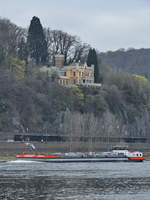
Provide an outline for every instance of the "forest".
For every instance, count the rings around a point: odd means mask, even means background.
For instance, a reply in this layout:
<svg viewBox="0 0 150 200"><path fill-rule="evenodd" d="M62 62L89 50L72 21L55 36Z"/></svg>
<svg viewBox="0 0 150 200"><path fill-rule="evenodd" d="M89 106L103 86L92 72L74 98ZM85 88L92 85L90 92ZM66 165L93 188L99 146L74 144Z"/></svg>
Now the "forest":
<svg viewBox="0 0 150 200"><path fill-rule="evenodd" d="M126 50L124 49L120 49L116 51L109 51L105 53L99 53L99 56L103 61L117 72L127 72L132 74L137 73L141 75L146 77L146 78L150 79L150 49L143 49L145 48L138 49L130 48Z"/></svg>
<svg viewBox="0 0 150 200"><path fill-rule="evenodd" d="M131 49L127 51L118 50L118 52L112 52L102 53L96 50L97 57L96 60L97 65L96 74L98 81L102 84L102 88L85 87L81 86L75 87L64 87L58 84L55 76L50 77L45 73L40 72L40 67L45 66L50 67L54 65L54 58L55 54L63 54L65 58L65 66L75 62L87 62L89 53L92 48L89 44L82 42L78 36L73 36L60 30L53 30L43 27L38 17L33 17L27 29L17 26L7 19L0 19L0 132L21 133L31 132L29 133L56 135L72 135L80 137L88 136L93 137L102 136L123 137L149 137L150 123L150 86L148 70L150 55L148 50L137 50ZM142 61L139 63L139 58Z"/></svg>

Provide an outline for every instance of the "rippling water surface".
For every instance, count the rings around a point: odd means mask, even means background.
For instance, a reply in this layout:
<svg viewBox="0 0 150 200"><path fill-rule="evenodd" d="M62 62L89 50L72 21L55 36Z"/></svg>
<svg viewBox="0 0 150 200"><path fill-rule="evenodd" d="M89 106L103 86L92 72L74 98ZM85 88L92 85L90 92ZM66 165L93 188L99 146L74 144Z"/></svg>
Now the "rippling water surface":
<svg viewBox="0 0 150 200"><path fill-rule="evenodd" d="M0 163L0 200L128 200L150 200L150 162L146 161L142 163L47 163L35 162L11 161L13 162Z"/></svg>

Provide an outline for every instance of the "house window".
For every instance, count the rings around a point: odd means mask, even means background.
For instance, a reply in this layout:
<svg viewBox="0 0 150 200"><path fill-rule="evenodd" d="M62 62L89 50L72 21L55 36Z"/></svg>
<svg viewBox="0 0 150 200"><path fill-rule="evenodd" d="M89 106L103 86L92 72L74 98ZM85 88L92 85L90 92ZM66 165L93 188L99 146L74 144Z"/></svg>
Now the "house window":
<svg viewBox="0 0 150 200"><path fill-rule="evenodd" d="M77 75L76 74L76 72L73 72L73 76Z"/></svg>
<svg viewBox="0 0 150 200"><path fill-rule="evenodd" d="M85 79L83 79L83 83L85 83Z"/></svg>
<svg viewBox="0 0 150 200"><path fill-rule="evenodd" d="M68 75L66 74L68 73L64 72L64 76Z"/></svg>

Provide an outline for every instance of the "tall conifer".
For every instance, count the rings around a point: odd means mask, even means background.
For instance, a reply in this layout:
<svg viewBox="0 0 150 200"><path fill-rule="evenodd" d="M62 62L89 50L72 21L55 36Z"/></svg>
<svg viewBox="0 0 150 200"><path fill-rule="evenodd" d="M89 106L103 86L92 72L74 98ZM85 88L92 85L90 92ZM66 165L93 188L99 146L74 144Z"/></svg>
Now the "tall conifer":
<svg viewBox="0 0 150 200"><path fill-rule="evenodd" d="M87 65L90 66L94 63L93 60L93 49L90 48L89 51L87 61Z"/></svg>
<svg viewBox="0 0 150 200"><path fill-rule="evenodd" d="M31 21L28 32L28 36L27 40L29 51L30 57L36 60L36 64L45 64L48 58L47 42L46 41L42 25L41 26L40 20L39 18L34 16Z"/></svg>
<svg viewBox="0 0 150 200"><path fill-rule="evenodd" d="M93 64L94 66L94 81L95 83L99 83L100 81L99 67L98 64L97 59L97 55L95 49L90 49L88 55L87 61L87 65L90 66Z"/></svg>

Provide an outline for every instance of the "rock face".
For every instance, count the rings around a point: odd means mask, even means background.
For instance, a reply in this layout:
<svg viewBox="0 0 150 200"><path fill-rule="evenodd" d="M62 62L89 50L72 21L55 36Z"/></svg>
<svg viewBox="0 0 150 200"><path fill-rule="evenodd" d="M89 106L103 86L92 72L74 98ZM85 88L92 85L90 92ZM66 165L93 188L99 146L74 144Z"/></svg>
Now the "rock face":
<svg viewBox="0 0 150 200"><path fill-rule="evenodd" d="M46 124L45 129L43 129L43 132L34 132L26 131L22 128L21 130L21 127L23 127L19 121L19 119L13 118L13 123L12 130L10 133L9 131L2 134L1 139L4 140L13 138L13 135L18 134L29 135L27 134L40 135L58 135L72 138L76 138L76 141L80 141L82 137L88 138L89 141L91 137L92 138L102 137L109 138L122 138L126 137L127 138L138 137L142 138L143 137L149 137L150 133L149 134L150 126L150 116L147 110L144 111L140 116L136 116L134 120L133 121L126 119L124 119L124 115L119 114L121 115L118 116L107 110L103 113L101 117L96 116L92 113L88 113L82 114L79 112L72 112L67 109L65 112L61 112L57 117L55 121L51 125L48 121Z"/></svg>

